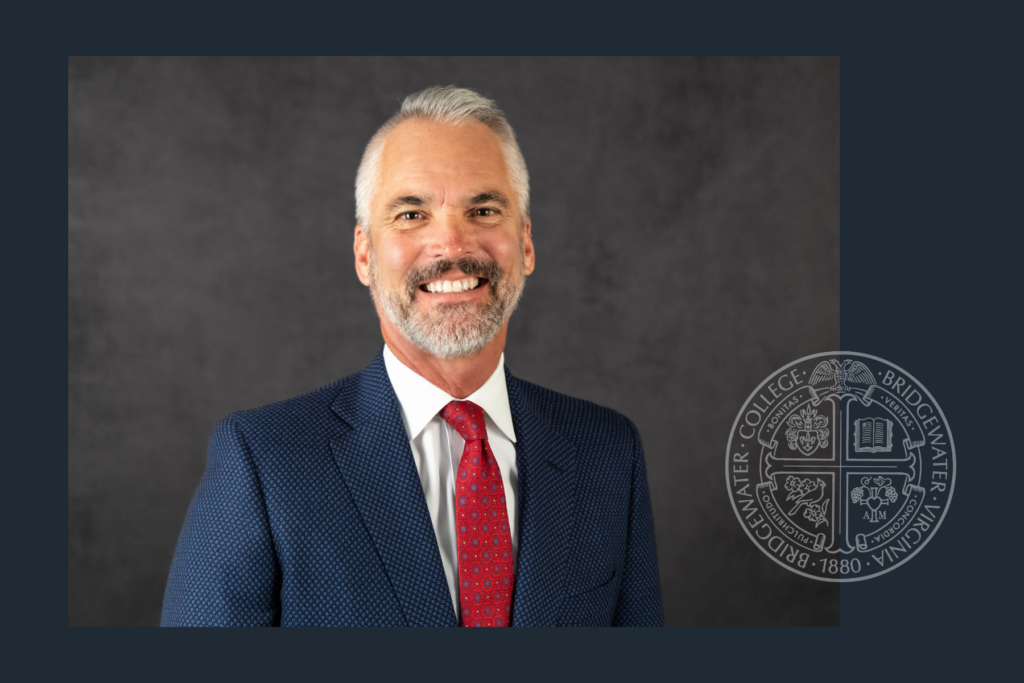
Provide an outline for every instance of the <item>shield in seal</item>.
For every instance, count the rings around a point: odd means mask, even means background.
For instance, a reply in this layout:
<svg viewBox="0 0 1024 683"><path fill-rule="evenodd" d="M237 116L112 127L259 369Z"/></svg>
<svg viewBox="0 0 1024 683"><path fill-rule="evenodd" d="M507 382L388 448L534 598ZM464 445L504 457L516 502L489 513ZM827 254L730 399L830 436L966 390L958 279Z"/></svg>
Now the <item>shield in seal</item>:
<svg viewBox="0 0 1024 683"><path fill-rule="evenodd" d="M791 449L800 451L803 455L808 456L815 451L828 445L829 430L827 429L828 421L826 417L817 415L817 411L807 406L798 414L790 415L787 421L790 427L785 433Z"/></svg>
<svg viewBox="0 0 1024 683"><path fill-rule="evenodd" d="M776 371L756 388L738 414L731 431L726 456L726 479L732 505L745 532L764 553L786 568L808 578L833 582L861 581L890 571L915 556L936 533L949 507L956 475L953 441L947 420L932 395L910 374L886 360L857 352L826 352L801 358Z"/></svg>

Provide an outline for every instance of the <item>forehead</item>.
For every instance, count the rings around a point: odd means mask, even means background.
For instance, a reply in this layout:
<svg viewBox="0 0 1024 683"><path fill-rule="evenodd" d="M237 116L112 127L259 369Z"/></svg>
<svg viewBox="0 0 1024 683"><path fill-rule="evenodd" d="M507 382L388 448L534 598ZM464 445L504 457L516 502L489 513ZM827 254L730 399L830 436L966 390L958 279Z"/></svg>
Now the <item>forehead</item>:
<svg viewBox="0 0 1024 683"><path fill-rule="evenodd" d="M402 123L385 138L380 165L380 191L376 199L385 199L394 192L437 190L470 194L491 189L508 190L508 175L500 140L486 125L477 121L469 121L457 125L419 119L413 119Z"/></svg>

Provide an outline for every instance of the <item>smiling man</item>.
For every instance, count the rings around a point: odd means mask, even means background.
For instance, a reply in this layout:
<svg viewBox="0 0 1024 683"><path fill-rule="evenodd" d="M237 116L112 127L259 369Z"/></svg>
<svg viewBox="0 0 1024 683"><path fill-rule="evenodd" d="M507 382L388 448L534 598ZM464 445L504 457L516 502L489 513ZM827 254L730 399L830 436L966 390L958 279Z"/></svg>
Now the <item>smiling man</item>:
<svg viewBox="0 0 1024 683"><path fill-rule="evenodd" d="M642 448L633 423L613 411L518 380L503 365L507 325L534 265L526 166L510 126L495 103L465 88L437 87L412 95L368 143L356 180L355 268L361 282L369 287L380 318L385 346L365 370L298 398L231 415L219 424L212 437L207 470L185 521L165 594L163 625L400 626L661 626L662 609L652 520Z"/></svg>

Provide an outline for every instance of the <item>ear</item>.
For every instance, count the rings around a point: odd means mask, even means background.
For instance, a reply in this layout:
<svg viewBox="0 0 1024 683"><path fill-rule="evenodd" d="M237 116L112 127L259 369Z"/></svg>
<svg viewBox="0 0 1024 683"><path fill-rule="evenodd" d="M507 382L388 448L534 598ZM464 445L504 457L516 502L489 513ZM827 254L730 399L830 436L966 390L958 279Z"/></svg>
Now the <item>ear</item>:
<svg viewBox="0 0 1024 683"><path fill-rule="evenodd" d="M528 220L523 229L523 248L525 267L524 275L529 275L534 271L535 265L535 256L531 233L531 222Z"/></svg>
<svg viewBox="0 0 1024 683"><path fill-rule="evenodd" d="M368 236L362 225L356 224L354 232L354 243L353 247L355 258L355 267L357 275L362 284L366 286L370 286L369 268L370 248L370 244Z"/></svg>

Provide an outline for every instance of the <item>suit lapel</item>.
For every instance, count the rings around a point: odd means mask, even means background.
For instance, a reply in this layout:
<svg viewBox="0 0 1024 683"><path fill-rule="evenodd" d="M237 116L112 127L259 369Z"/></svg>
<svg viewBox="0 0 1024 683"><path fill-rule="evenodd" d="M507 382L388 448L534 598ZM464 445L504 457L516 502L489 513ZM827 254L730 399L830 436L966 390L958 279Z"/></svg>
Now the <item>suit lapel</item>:
<svg viewBox="0 0 1024 683"><path fill-rule="evenodd" d="M331 407L352 428L349 432L332 440L332 448L341 473L377 550L408 624L412 626L458 626L426 501L402 420L399 405L386 371L382 354L378 353L373 362L359 375L359 379L341 391Z"/></svg>
<svg viewBox="0 0 1024 683"><path fill-rule="evenodd" d="M516 437L516 457L519 481L518 489L521 518L513 612L513 626L556 626L565 578L569 545L575 521L575 447L557 432L528 401L522 390L522 382L511 376L506 367L506 381Z"/></svg>

